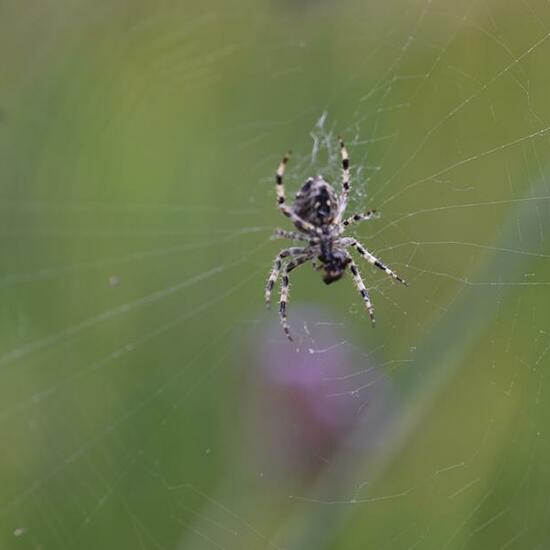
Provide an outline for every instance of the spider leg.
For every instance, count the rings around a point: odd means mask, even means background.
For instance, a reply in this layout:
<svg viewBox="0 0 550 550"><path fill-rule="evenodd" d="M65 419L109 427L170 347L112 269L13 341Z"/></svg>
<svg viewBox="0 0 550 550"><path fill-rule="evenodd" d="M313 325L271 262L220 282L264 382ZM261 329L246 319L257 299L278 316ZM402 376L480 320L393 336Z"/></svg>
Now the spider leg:
<svg viewBox="0 0 550 550"><path fill-rule="evenodd" d="M300 256L289 262L285 267L281 282L281 291L279 307L280 321L287 338L291 341L293 341L290 331L287 319L287 307L290 283L289 274L292 270L310 260L311 256Z"/></svg>
<svg viewBox="0 0 550 550"><path fill-rule="evenodd" d="M344 246L351 246L355 248L360 255L364 258L371 264L383 271L388 275L400 282L406 286L408 286L405 280L400 277L382 262L369 252L356 240L351 238L341 240Z"/></svg>
<svg viewBox="0 0 550 550"><path fill-rule="evenodd" d="M341 228L345 228L356 223L363 221L370 220L376 217L377 211L375 210L370 210L365 213L354 214L354 215L349 217L341 222Z"/></svg>
<svg viewBox="0 0 550 550"><path fill-rule="evenodd" d="M285 203L285 197L284 182L283 182L285 170L290 157L290 150L283 158L280 163L276 172L276 182L277 202L279 206Z"/></svg>
<svg viewBox="0 0 550 550"><path fill-rule="evenodd" d="M319 234L321 229L315 227L311 223L307 222L298 216L292 209L285 205L281 205L280 209L284 215L288 217L299 230L305 233L310 233Z"/></svg>
<svg viewBox="0 0 550 550"><path fill-rule="evenodd" d="M282 229L276 229L272 239L283 238L289 239L291 240L310 241L311 237L305 234L299 232L289 231Z"/></svg>
<svg viewBox="0 0 550 550"><path fill-rule="evenodd" d="M340 221L347 207L347 203L350 190L350 181L349 158L348 152L343 140L339 138L341 158L342 162L342 191L339 198L339 210L337 218L337 222L341 222Z"/></svg>
<svg viewBox="0 0 550 550"><path fill-rule="evenodd" d="M279 276L282 266L282 259L291 256L298 256L304 253L305 248L299 247L290 247L292 248L283 249L276 257L274 261L273 267L267 282L265 289L265 301L268 308L270 307L271 295L274 286Z"/></svg>
<svg viewBox="0 0 550 550"><path fill-rule="evenodd" d="M310 223L301 218L289 207L285 203L284 176L286 166L290 157L290 152L288 152L281 161L276 172L276 181L277 203L279 208L284 215L290 218L290 219L299 230L305 233L318 233L317 228Z"/></svg>
<svg viewBox="0 0 550 550"><path fill-rule="evenodd" d="M350 261L350 270L353 276L354 281L356 286L364 301L370 317L373 326L375 326L375 322L374 309L371 302L366 288L363 280L360 274L357 266L349 255Z"/></svg>

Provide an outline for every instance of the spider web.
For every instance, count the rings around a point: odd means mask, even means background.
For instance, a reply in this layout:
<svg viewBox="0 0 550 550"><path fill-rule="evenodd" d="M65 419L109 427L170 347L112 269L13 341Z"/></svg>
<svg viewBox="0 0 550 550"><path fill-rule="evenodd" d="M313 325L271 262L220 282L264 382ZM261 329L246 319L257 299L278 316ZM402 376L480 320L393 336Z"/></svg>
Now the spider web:
<svg viewBox="0 0 550 550"><path fill-rule="evenodd" d="M548 59L550 52L550 9L544 0L518 2L422 0L415 2L287 2L232 6L213 1L194 6L79 3L4 7L1 27L3 82L0 95L1 209L0 428L2 434L0 516L2 548L507 548L543 548L549 544L547 368L550 360L550 227ZM263 311L263 286L274 256L287 242L270 240L274 227L291 228L275 208L274 169L287 148L294 150L285 181L289 199L309 175L320 173L337 186L340 180L338 135L345 137L351 157L352 185L348 215L376 208L380 216L348 231L410 283L407 289L356 258L376 310L377 326L374 330L350 277L327 287L309 264L293 272L288 315L296 343L285 341L275 311Z"/></svg>

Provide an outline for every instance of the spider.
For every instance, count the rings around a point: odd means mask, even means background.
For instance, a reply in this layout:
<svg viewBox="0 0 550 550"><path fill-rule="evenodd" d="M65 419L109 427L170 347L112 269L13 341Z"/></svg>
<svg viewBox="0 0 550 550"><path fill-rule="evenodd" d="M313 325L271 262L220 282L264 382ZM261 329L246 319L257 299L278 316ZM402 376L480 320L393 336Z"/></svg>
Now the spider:
<svg viewBox="0 0 550 550"><path fill-rule="evenodd" d="M298 192L292 207L286 204L284 185L283 180L286 166L290 157L290 152L285 155L280 163L276 172L276 184L277 202L279 210L292 221L297 231L276 230L274 237L308 242L304 247L291 247L281 250L275 259L265 290L266 306L270 308L271 294L274 286L282 271L281 290L279 308L281 325L288 339L292 341L287 318L287 305L289 290L289 275L292 270L311 260L316 269L324 272L323 281L328 285L340 279L349 267L358 290L364 301L374 327L375 323L374 309L361 275L347 248L352 247L371 264L406 286L407 283L372 254L354 238L340 236L353 223L371 219L376 216L376 211L372 210L343 219L346 210L350 188L349 156L343 140L339 139L342 167L342 190L339 196L331 185L320 175L308 178ZM283 262L288 260L283 269Z"/></svg>

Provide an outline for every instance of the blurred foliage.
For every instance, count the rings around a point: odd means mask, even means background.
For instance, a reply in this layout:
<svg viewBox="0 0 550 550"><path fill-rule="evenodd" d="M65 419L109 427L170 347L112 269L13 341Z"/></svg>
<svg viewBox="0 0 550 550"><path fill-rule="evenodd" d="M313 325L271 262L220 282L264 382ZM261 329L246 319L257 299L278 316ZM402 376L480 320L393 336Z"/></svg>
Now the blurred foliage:
<svg viewBox="0 0 550 550"><path fill-rule="evenodd" d="M0 548L485 548L547 548L549 441L544 421L549 413L546 373L550 356L549 146L550 10L545 0L518 2L382 1L151 2L3 2L0 8L0 435ZM263 314L263 285L273 257L283 243L268 240L275 226L289 226L275 208L272 174L284 150L295 151L288 175L289 197L306 177L319 170L334 179L340 177L333 143L339 133L348 140L354 169L352 209L379 208L382 218L359 227L356 234L412 284L406 291L365 267L379 322L373 332L350 280L326 288L312 269L296 273L289 313L291 321L300 301L331 306L325 320L344 319L335 344L361 352L342 360L342 376L377 364L384 374L389 410L382 436L367 448L363 423L341 436L331 457L310 448L311 473L294 472L284 449L272 455L272 472L261 469L258 457L283 440L291 448L305 438L295 427L312 425L279 408L264 377L262 347L280 333L255 331L277 313ZM370 397L352 390L346 398L357 404L357 419L369 414ZM290 360L288 342L280 340L281 362ZM312 136L321 144L320 154L312 160ZM271 431L272 424L289 431L285 439Z"/></svg>

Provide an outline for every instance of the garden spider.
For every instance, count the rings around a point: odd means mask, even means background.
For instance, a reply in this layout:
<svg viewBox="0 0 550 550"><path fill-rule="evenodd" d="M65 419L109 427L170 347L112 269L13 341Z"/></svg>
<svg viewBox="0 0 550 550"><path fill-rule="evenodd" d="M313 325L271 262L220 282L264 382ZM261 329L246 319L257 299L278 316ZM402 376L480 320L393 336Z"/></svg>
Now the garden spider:
<svg viewBox="0 0 550 550"><path fill-rule="evenodd" d="M354 281L364 301L373 325L375 324L374 310L367 291L356 264L346 249L352 247L371 264L403 284L408 284L372 254L355 239L341 236L347 227L353 223L371 219L375 216L375 210L342 219L346 209L350 188L349 156L343 140L339 139L342 164L342 191L338 197L332 186L319 175L309 178L298 191L293 206L286 205L283 179L290 152L284 156L276 172L277 204L282 213L292 221L298 231L276 230L274 238L285 238L308 242L305 247L292 247L284 249L277 255L265 289L265 301L269 308L273 288L282 270L282 277L279 310L282 327L289 340L292 340L287 319L287 303L289 291L289 275L292 270L308 261L312 261L316 269L324 271L323 280L327 285L343 277L348 265L353 277ZM289 259L283 269L283 261Z"/></svg>

